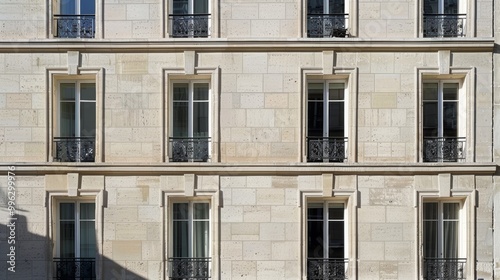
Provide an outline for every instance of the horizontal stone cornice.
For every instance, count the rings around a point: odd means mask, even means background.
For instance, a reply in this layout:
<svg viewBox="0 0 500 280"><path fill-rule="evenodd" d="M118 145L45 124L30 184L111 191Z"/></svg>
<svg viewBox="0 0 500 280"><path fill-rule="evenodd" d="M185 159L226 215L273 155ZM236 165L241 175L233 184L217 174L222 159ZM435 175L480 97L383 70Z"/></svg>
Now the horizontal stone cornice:
<svg viewBox="0 0 500 280"><path fill-rule="evenodd" d="M344 38L325 38L321 40L304 38L294 39L207 39L200 38L188 39L169 39L154 40L110 40L88 39L52 39L0 41L0 53L19 52L23 53L36 52L63 52L70 51L93 52L179 52L188 50L221 52L234 51L309 51L329 49L340 52L345 51L392 51L396 52L403 51L429 51L446 50L466 52L492 52L494 47L494 38L443 38L397 39L384 40L376 39Z"/></svg>

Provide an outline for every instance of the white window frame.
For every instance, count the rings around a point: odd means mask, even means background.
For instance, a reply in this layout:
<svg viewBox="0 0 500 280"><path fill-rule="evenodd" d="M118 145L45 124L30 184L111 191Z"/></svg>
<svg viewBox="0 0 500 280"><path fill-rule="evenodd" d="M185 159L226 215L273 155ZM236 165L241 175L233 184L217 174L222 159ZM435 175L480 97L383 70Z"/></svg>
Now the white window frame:
<svg viewBox="0 0 500 280"><path fill-rule="evenodd" d="M61 2L66 0L51 0L53 4L49 5L50 9L49 14L52 16L48 19L51 23L49 25L51 30L49 30L49 34L52 34L52 37L56 38L57 30L57 24L54 19L54 15L61 14ZM88 39L94 39L99 37L101 33L98 28L99 23L102 18L100 15L101 14L100 9L103 0L92 0L95 2L94 19L94 38L85 38ZM86 0L70 0L75 2L75 9L74 15L81 15L81 1L88 1ZM70 38L73 39L81 37Z"/></svg>
<svg viewBox="0 0 500 280"><path fill-rule="evenodd" d="M351 10L356 12L357 6L357 0L344 0L344 13L348 15L346 20L345 27L347 30L347 36L357 36L357 14L354 12L350 13ZM302 16L303 22L303 29L302 34L300 34L301 37L308 38L307 32L308 28L308 0L303 1L302 10L303 18ZM327 0L322 0L325 4L323 9L324 13L328 13L329 4Z"/></svg>
<svg viewBox="0 0 500 280"><path fill-rule="evenodd" d="M208 38L215 37L214 34L214 26L213 22L214 22L215 13L213 12L214 8L213 9L214 4L211 0L207 0L208 4L207 11L208 9L207 14L209 14L208 23L208 36L202 38ZM173 1L174 0L168 0L167 22L169 22L168 27L168 34L172 36L172 30L173 26L170 23L170 15L180 15L175 13L174 14ZM187 0L188 4L188 9L187 15L194 15L194 4L195 0ZM193 38L192 34L187 38Z"/></svg>
<svg viewBox="0 0 500 280"><path fill-rule="evenodd" d="M465 30L465 37L475 37L475 11L476 1L463 0L459 0L458 7L458 14L466 14L466 21L464 26ZM424 28L425 28L424 24L425 4L426 0L419 0L419 4L420 8L418 9L419 13L418 15L419 21L420 30L417 30L418 37L424 37ZM434 0L439 2L438 5L438 13L442 14L444 11L444 0Z"/></svg>

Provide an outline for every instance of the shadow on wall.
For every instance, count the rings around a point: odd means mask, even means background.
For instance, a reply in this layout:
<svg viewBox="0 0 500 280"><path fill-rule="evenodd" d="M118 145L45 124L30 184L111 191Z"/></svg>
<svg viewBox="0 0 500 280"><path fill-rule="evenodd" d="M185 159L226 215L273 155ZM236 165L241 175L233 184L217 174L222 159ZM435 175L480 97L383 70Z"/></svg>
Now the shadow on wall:
<svg viewBox="0 0 500 280"><path fill-rule="evenodd" d="M3 185L0 189L0 279L10 280L55 279L67 280L78 279L135 280L145 280L146 278L132 272L116 262L103 256L97 256L95 263L95 270L99 272L100 259L102 259L102 277L97 278L80 278L77 276L56 277L69 270L74 275L80 273L84 269L80 267L78 262L71 262L65 267L57 269L53 256L53 252L56 243L49 239L48 228L44 221L28 221L27 217L28 211L23 210L21 205L13 217L9 216L7 190ZM139 262L128 261L125 263L147 273L148 269L148 261Z"/></svg>

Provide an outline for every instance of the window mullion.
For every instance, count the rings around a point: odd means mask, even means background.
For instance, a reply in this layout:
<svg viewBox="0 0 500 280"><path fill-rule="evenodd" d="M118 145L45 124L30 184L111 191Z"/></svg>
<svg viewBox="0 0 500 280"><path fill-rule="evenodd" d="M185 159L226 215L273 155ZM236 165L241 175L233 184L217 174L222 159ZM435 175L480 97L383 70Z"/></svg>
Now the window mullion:
<svg viewBox="0 0 500 280"><path fill-rule="evenodd" d="M75 137L80 137L80 126L81 122L80 115L81 117L80 110L80 102L81 104L80 97L80 92L81 92L80 88L81 84L80 82L76 82L75 85Z"/></svg>
<svg viewBox="0 0 500 280"><path fill-rule="evenodd" d="M193 220L194 212L194 207L193 202L189 202L188 207L188 232L189 240L188 245L189 247L188 252L189 250L189 255L188 257L192 258L194 255L194 245L193 247L194 241L194 231L193 233L194 225L194 218Z"/></svg>
<svg viewBox="0 0 500 280"><path fill-rule="evenodd" d="M193 117L194 111L193 113L194 107L194 84L193 82L189 82L188 91L188 137L193 137L194 134L193 129Z"/></svg>
<svg viewBox="0 0 500 280"><path fill-rule="evenodd" d="M328 109L329 109L329 104L328 91L329 82L325 82L323 86L323 108L324 112L323 119L323 136L325 137L329 137L329 115L330 113Z"/></svg>
<svg viewBox="0 0 500 280"><path fill-rule="evenodd" d="M444 210L443 204L444 203L440 202L438 204L438 214L439 212L438 219L438 257L442 258L443 257L443 253L444 245L443 239L444 233L443 235L444 223L444 215L443 208Z"/></svg>
<svg viewBox="0 0 500 280"><path fill-rule="evenodd" d="M75 212L76 210L75 217L75 257L78 258L80 257L80 245L79 247L80 241L80 203L75 203Z"/></svg>
<svg viewBox="0 0 500 280"><path fill-rule="evenodd" d="M329 245L329 238L328 234L329 230L329 219L328 206L328 202L325 202L323 205L324 209L323 210L324 213L323 218L323 225L324 223L323 230L323 237L324 241L323 252L323 258L327 259L328 257L329 259L329 249L328 251Z"/></svg>
<svg viewBox="0 0 500 280"><path fill-rule="evenodd" d="M443 104L444 100L443 99L443 83L441 80L438 85L438 137L443 137L444 133L443 122Z"/></svg>

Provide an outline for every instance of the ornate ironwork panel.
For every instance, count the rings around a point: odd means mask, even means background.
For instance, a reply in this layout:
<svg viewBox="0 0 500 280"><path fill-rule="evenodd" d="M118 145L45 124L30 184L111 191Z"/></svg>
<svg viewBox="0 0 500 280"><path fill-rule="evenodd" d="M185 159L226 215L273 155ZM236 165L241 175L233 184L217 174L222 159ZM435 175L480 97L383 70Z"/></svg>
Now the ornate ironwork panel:
<svg viewBox="0 0 500 280"><path fill-rule="evenodd" d="M65 162L95 162L95 137L55 137L54 139L55 147L54 151L55 151L54 159L58 161Z"/></svg>
<svg viewBox="0 0 500 280"><path fill-rule="evenodd" d="M465 160L465 151L466 137L425 137L423 143L423 160L426 162L454 162L461 161Z"/></svg>
<svg viewBox="0 0 500 280"><path fill-rule="evenodd" d="M53 279L62 280L86 279L87 280L96 279L95 268L95 258L54 258L55 274Z"/></svg>
<svg viewBox="0 0 500 280"><path fill-rule="evenodd" d="M347 138L340 138L318 137L308 137L307 140L308 154L307 152L308 162L343 162L347 159L345 151L346 150Z"/></svg>
<svg viewBox="0 0 500 280"><path fill-rule="evenodd" d="M346 25L348 18L348 14L307 14L307 36L311 38L328 37L345 37L348 35Z"/></svg>
<svg viewBox="0 0 500 280"><path fill-rule="evenodd" d="M210 264L211 258L169 258L168 261L169 271L169 275L170 279L179 280L204 279L210 279Z"/></svg>
<svg viewBox="0 0 500 280"><path fill-rule="evenodd" d="M206 37L210 36L210 30L209 26L210 14L190 14L174 15L169 15L171 30L171 36L174 37L184 38L193 37Z"/></svg>
<svg viewBox="0 0 500 280"><path fill-rule="evenodd" d="M56 30L57 32L56 37L63 38L95 38L95 15L54 15L54 19L56 23Z"/></svg>
<svg viewBox="0 0 500 280"><path fill-rule="evenodd" d="M176 162L180 162L197 161L204 162L208 161L209 157L209 148L210 138L206 137L198 138L193 137L191 138L170 138L170 142L172 153L171 161Z"/></svg>
<svg viewBox="0 0 500 280"><path fill-rule="evenodd" d="M423 28L424 37L464 37L466 34L466 14L424 14L423 19Z"/></svg>
<svg viewBox="0 0 500 280"><path fill-rule="evenodd" d="M466 279L466 259L464 258L442 259L444 258L425 258L424 261L424 279L429 280L444 280L442 279L451 280L459 280Z"/></svg>
<svg viewBox="0 0 500 280"><path fill-rule="evenodd" d="M307 263L307 280L341 280L348 279L346 274L346 270L348 262L348 259L335 259L329 258L325 259L317 258L308 258Z"/></svg>

